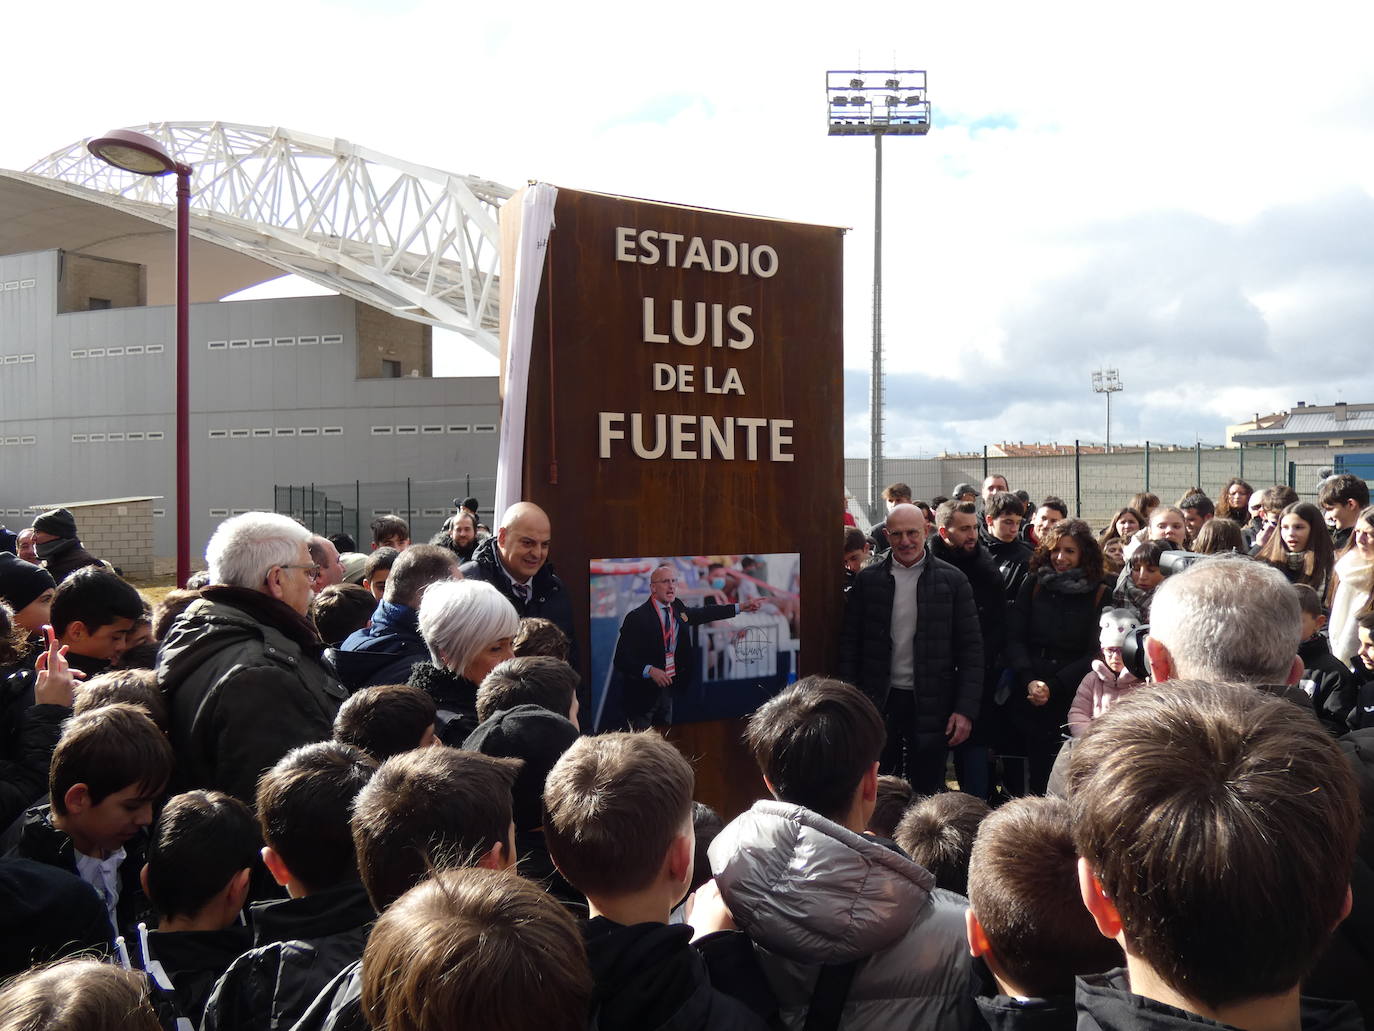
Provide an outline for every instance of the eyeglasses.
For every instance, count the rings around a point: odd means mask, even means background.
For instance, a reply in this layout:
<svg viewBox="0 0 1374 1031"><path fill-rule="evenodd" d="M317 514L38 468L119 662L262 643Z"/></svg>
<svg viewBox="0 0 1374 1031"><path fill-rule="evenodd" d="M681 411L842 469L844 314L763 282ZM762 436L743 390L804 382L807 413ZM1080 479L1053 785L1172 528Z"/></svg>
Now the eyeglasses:
<svg viewBox="0 0 1374 1031"><path fill-rule="evenodd" d="M317 582L321 574L321 567L318 565L280 564L278 568L287 569L299 569L304 571L307 578L311 583Z"/></svg>

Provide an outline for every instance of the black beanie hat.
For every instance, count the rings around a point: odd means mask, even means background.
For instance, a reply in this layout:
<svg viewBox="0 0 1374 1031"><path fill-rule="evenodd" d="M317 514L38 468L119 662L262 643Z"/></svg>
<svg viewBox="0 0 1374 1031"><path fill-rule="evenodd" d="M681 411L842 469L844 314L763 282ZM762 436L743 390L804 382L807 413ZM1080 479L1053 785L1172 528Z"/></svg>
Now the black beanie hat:
<svg viewBox="0 0 1374 1031"><path fill-rule="evenodd" d="M45 591L55 587L55 580L46 570L7 553L0 553L0 596L16 613L26 607Z"/></svg>
<svg viewBox="0 0 1374 1031"><path fill-rule="evenodd" d="M77 537L77 529L75 519L71 512L64 508L59 508L39 514L33 521L32 528L36 531L49 534L59 538L69 539Z"/></svg>
<svg viewBox="0 0 1374 1031"><path fill-rule="evenodd" d="M514 821L517 831L531 830L543 824L543 788L548 774L561 756L579 738L578 730L568 719L540 706L526 703L494 714L472 732L463 744L464 749L495 757L519 758L524 762L512 788Z"/></svg>

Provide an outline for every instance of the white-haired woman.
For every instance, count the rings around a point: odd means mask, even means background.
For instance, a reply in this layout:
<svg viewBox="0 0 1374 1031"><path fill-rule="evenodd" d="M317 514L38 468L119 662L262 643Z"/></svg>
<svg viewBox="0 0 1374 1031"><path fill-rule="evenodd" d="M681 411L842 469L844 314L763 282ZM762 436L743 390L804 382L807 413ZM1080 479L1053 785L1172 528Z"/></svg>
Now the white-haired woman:
<svg viewBox="0 0 1374 1031"><path fill-rule="evenodd" d="M477 724L475 697L480 682L500 662L513 657L512 642L519 625L519 616L510 602L488 583L471 580L437 582L426 589L419 610L419 628L433 661L415 665L408 683L429 692L437 707L436 734L444 744L459 747Z"/></svg>

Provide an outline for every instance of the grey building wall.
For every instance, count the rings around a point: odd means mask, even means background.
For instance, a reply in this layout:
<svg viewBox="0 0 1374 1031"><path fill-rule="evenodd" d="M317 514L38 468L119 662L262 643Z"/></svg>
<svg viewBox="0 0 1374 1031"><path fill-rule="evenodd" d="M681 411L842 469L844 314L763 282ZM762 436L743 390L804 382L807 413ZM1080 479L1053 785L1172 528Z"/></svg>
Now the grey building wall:
<svg viewBox="0 0 1374 1031"><path fill-rule="evenodd" d="M273 507L273 485L495 476L499 409L496 379L358 379L355 302L341 296L193 304L190 315L192 556L198 562L210 533L227 513ZM14 528L29 523L31 506L53 500L156 495L154 549L160 557L175 553L174 308L162 306L57 314L59 255L51 251L0 257L0 520Z"/></svg>

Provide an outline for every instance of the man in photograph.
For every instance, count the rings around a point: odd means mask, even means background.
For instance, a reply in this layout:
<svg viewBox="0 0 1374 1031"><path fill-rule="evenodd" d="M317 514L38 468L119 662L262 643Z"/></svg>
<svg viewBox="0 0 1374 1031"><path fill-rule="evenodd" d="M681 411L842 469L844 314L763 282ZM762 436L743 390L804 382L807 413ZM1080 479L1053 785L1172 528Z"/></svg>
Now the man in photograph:
<svg viewBox="0 0 1374 1031"><path fill-rule="evenodd" d="M626 716L633 730L672 723L673 695L687 692L698 677L696 627L702 624L730 618L742 612L754 612L763 602L757 597L740 603L689 607L677 598L678 574L675 567L664 563L653 570L650 580L650 598L626 614L620 630L612 665L623 681Z"/></svg>

